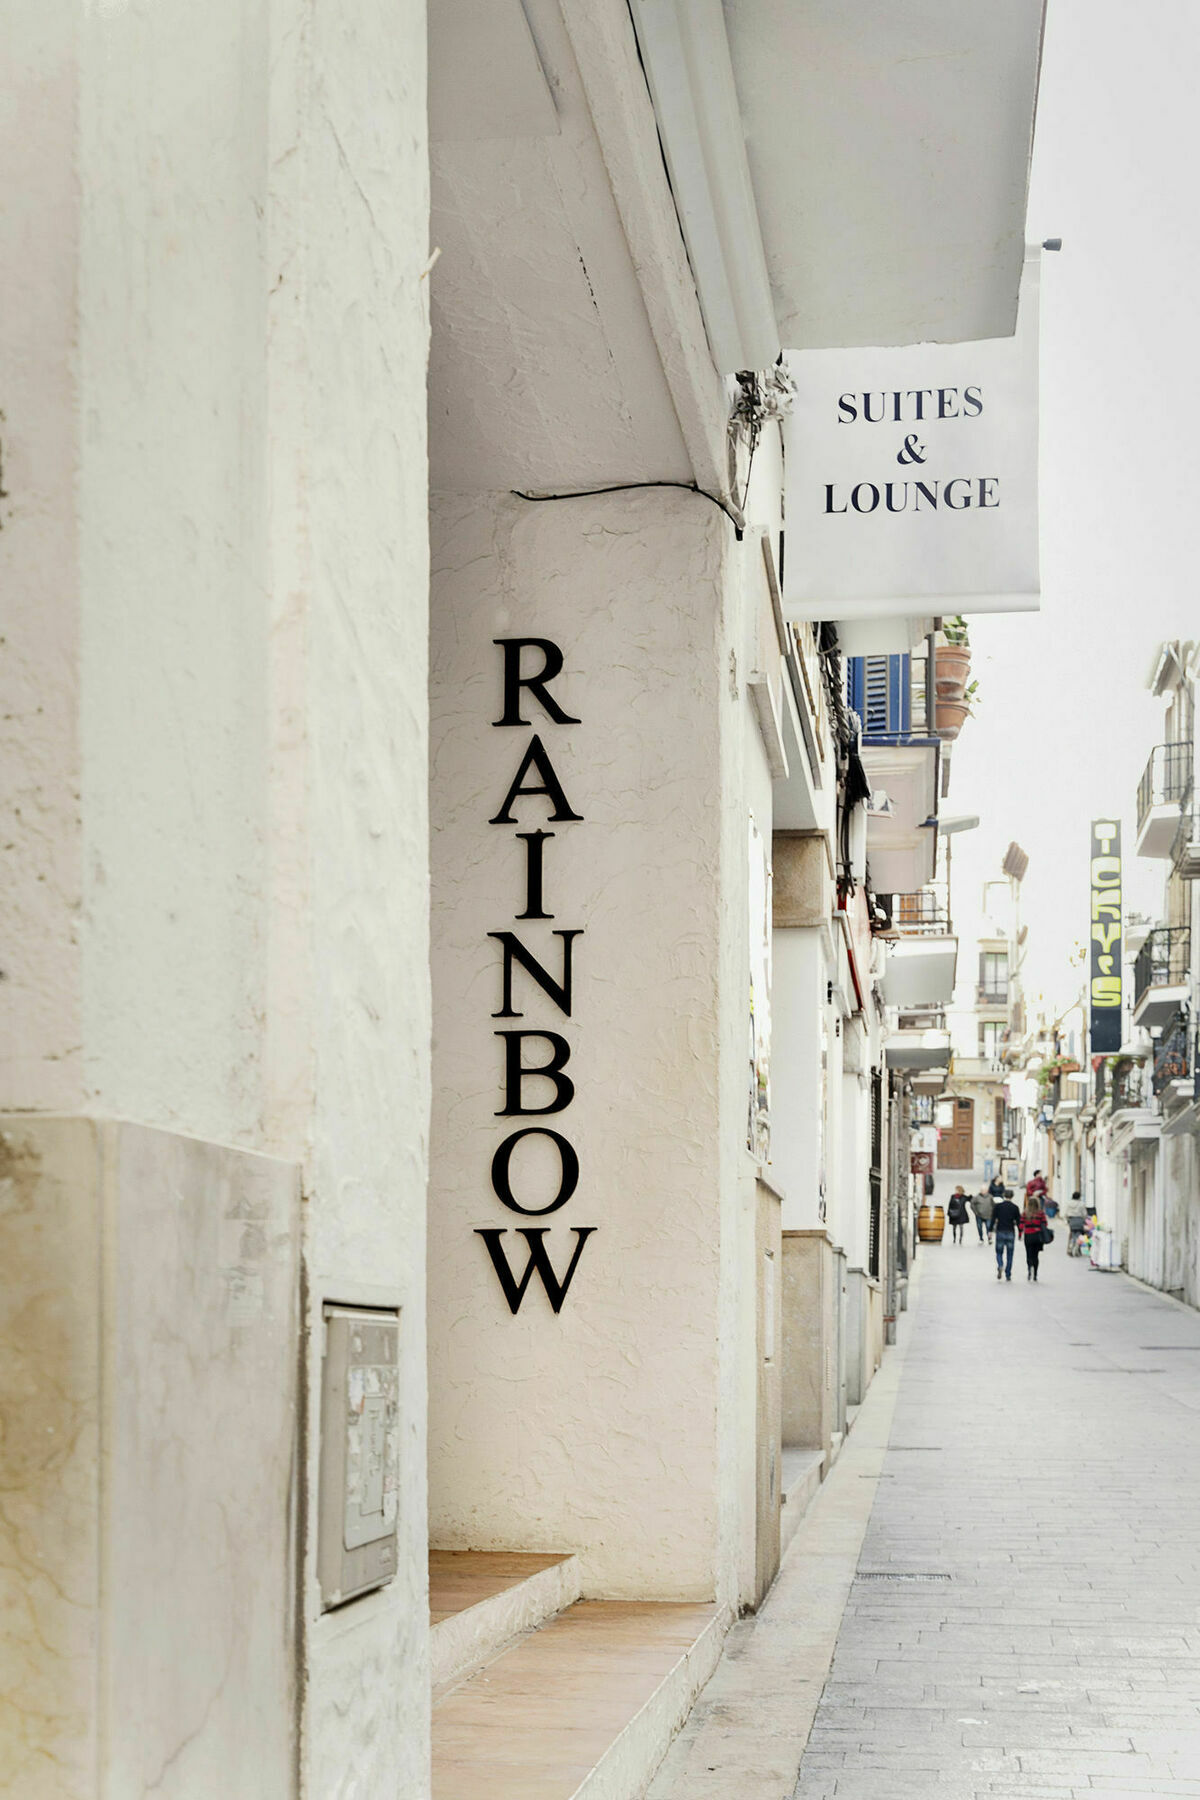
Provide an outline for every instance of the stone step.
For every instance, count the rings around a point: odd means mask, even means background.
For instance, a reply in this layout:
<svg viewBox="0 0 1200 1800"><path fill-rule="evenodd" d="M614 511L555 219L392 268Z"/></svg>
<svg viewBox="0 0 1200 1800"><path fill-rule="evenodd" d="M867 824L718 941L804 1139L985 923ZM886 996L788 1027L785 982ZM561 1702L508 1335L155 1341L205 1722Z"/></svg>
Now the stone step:
<svg viewBox="0 0 1200 1800"><path fill-rule="evenodd" d="M541 1625L580 1597L579 1560L572 1555L430 1550L429 1557L429 1595L431 1630L431 1681L434 1698L493 1659L514 1640Z"/></svg>
<svg viewBox="0 0 1200 1800"><path fill-rule="evenodd" d="M582 1600L523 1638L437 1702L433 1715L433 1800L634 1800L644 1789L717 1662L730 1615L716 1605Z"/></svg>
<svg viewBox="0 0 1200 1800"><path fill-rule="evenodd" d="M782 1454L782 1505L780 1517L780 1558L792 1540L811 1501L824 1478L826 1459L823 1451L784 1447Z"/></svg>

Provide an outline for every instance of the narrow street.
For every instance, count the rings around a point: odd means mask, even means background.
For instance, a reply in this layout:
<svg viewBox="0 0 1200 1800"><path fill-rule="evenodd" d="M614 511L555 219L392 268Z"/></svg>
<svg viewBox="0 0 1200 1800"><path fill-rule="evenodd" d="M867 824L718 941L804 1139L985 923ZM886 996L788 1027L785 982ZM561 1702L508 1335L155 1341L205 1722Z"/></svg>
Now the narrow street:
<svg viewBox="0 0 1200 1800"><path fill-rule="evenodd" d="M877 1800L881 1793L933 1795L1200 1794L1200 1323L1198 1315L1118 1275L1104 1275L1065 1255L1061 1229L1038 1285L1027 1282L1020 1250L1011 1285L994 1281L992 1254L971 1238L923 1251L919 1301L880 1484L831 1671L795 1791L806 1799Z"/></svg>
<svg viewBox="0 0 1200 1800"><path fill-rule="evenodd" d="M921 1248L913 1309L905 1318L891 1428L873 1396L799 1532L773 1595L718 1671L652 1794L676 1800L709 1800L739 1767L738 1800L792 1794L787 1771L820 1647L799 1642L821 1578L845 1552L864 1488L875 1496L794 1791L797 1800L885 1800L896 1796L1021 1797L1200 1795L1200 1433L1200 1315L1118 1274L1105 1275L1066 1255L1062 1229L1033 1287L1019 1249L1011 1284L995 1281L993 1252L970 1238Z"/></svg>

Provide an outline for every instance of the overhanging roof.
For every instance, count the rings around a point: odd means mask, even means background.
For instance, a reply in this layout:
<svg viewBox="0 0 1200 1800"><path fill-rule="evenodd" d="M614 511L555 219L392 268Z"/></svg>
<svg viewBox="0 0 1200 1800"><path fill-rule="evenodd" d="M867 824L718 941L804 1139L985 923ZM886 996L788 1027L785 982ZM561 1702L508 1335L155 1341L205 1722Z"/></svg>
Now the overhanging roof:
<svg viewBox="0 0 1200 1800"><path fill-rule="evenodd" d="M725 373L774 361L774 350L978 340L1012 335L1023 259L1026 200L1041 46L1043 0L1009 0L1001 7L968 0L742 0L631 0L639 42L715 359Z"/></svg>

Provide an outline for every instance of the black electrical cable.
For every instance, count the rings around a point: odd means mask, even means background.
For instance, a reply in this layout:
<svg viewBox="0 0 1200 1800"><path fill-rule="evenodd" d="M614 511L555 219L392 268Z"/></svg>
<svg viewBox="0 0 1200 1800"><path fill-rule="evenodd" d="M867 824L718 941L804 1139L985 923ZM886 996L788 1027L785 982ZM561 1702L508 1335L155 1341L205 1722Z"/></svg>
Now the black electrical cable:
<svg viewBox="0 0 1200 1800"><path fill-rule="evenodd" d="M670 488L697 494L719 508L734 525L737 541L743 541L744 523L724 501L695 484L675 481L648 481L642 482L616 484L591 489L551 494L534 494L517 490L509 490L514 496L533 503L597 496L613 493L640 490Z"/></svg>

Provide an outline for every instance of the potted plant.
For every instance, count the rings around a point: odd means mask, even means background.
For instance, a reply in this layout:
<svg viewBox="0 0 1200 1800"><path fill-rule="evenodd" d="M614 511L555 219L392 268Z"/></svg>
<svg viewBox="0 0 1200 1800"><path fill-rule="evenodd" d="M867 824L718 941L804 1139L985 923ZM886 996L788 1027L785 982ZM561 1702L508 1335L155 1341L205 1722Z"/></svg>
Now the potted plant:
<svg viewBox="0 0 1200 1800"><path fill-rule="evenodd" d="M939 689L935 705L935 727L940 738L952 741L958 736L967 717L972 716L979 697L978 682L974 680L957 696L944 696Z"/></svg>
<svg viewBox="0 0 1200 1800"><path fill-rule="evenodd" d="M942 630L944 641L934 647L934 670L935 690L938 701L947 700L954 701L962 699L970 668L971 658L966 622L960 615L945 621Z"/></svg>

